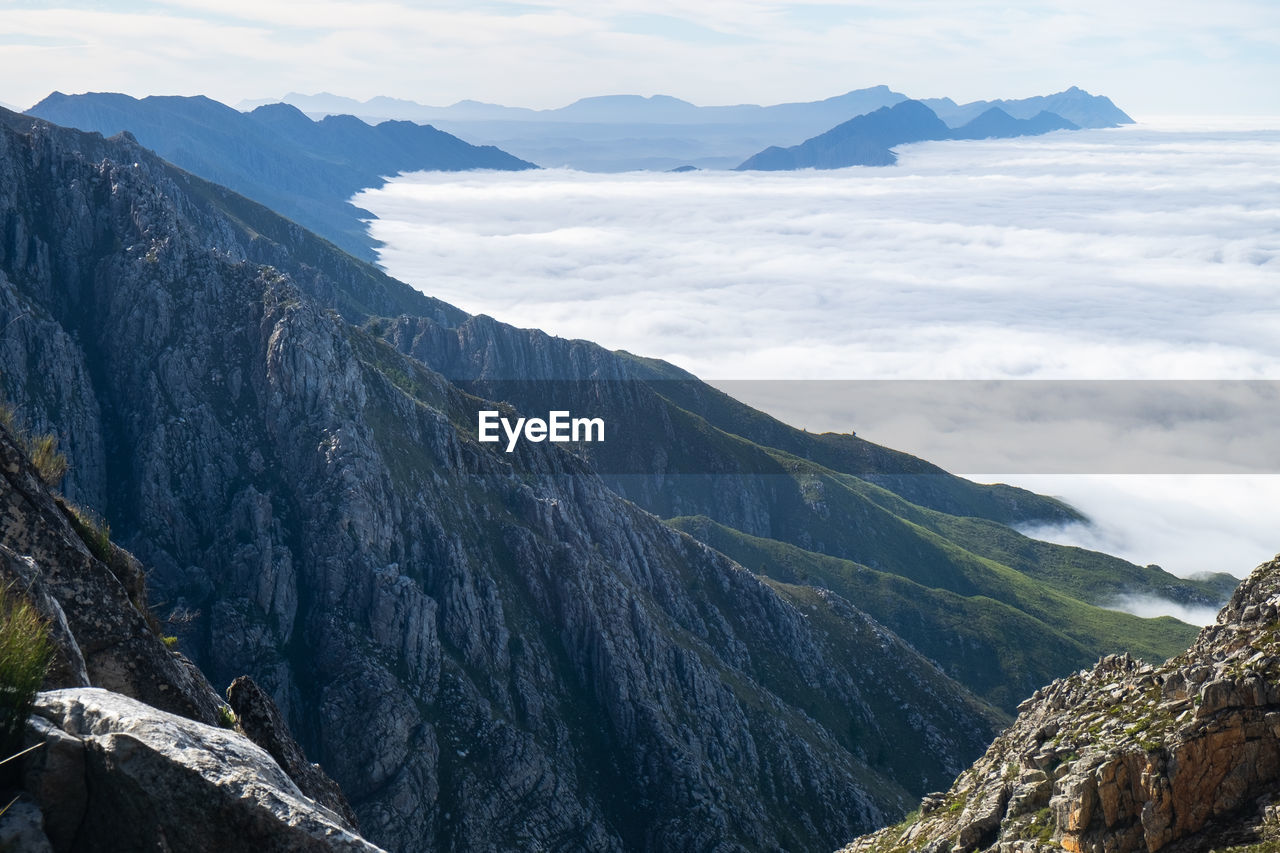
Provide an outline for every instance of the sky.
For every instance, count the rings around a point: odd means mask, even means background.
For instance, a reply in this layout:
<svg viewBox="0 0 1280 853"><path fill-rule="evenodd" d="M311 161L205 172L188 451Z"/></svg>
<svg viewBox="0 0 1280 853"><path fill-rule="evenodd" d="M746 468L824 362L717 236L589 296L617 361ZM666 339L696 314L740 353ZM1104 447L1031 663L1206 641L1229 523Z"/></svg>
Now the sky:
<svg viewBox="0 0 1280 853"><path fill-rule="evenodd" d="M518 106L556 108L581 97L605 94L669 94L704 105L814 100L881 83L914 97L951 96L960 101L1044 94L1074 85L1109 96L1135 117L1170 114L1280 114L1280 5L1272 0L1127 0L1028 0L1013 5L1004 0L903 0L857 3L708 0L695 4L662 0L475 2L353 2L349 0L176 0L172 2L74 0L0 2L0 102L27 108L50 92L119 91L131 94L204 94L224 102L324 91L362 99L383 94L441 106L467 98Z"/></svg>
<svg viewBox="0 0 1280 853"><path fill-rule="evenodd" d="M379 217L370 224L389 273L470 312L671 361L799 427L857 433L987 481L1002 480L1063 497L1100 522L1095 528L1035 532L1181 572L1222 571L1242 575L1280 549L1280 476L1273 430L1280 396L1280 121L1172 121L1015 139L900 145L898 167L780 173L592 174L561 170L480 174L415 173L355 199ZM1149 400L1125 390L1104 415L1097 395L1028 405L1025 397L974 396L970 384L953 382L969 400L945 405L936 383L910 393L914 380L1268 380L1252 390L1178 386L1181 397ZM888 391L917 394L900 405L869 406L864 389L842 390L837 380L905 380ZM1046 447L1080 458L1075 466L1018 452Z"/></svg>

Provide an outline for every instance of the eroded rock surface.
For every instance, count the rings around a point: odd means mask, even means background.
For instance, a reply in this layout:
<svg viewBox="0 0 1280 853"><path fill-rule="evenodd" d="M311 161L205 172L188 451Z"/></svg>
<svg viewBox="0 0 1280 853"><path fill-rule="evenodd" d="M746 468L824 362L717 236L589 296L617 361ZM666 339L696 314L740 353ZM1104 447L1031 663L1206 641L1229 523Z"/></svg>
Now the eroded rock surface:
<svg viewBox="0 0 1280 853"><path fill-rule="evenodd" d="M1124 656L1107 656L1092 669L1052 683L1024 703L1016 721L947 792L926 796L917 816L903 824L860 839L845 848L846 853L992 850L1015 853L1060 849L1090 853L1189 851L1250 844L1280 837L1275 807L1280 791L1280 558L1258 567L1188 651L1158 667L1142 664Z"/></svg>
<svg viewBox="0 0 1280 853"><path fill-rule="evenodd" d="M127 697L98 688L71 688L39 694L28 738L29 745L42 744L25 761L26 786L44 807L44 831L53 849L108 853L145 850L184 851L344 851L374 853L380 850L346 828L339 817L304 795L266 752L238 733L161 711Z"/></svg>

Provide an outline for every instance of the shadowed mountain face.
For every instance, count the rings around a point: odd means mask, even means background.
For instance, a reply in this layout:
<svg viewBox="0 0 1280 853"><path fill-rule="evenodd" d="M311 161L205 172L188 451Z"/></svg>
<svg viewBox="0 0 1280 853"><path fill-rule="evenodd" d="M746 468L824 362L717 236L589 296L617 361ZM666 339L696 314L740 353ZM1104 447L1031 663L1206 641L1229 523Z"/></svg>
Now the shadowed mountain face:
<svg viewBox="0 0 1280 853"><path fill-rule="evenodd" d="M832 169L853 166L887 166L897 163L897 155L890 149L899 144L932 140L1006 138L1043 134L1051 131L1080 129L1076 125L1058 115L1043 111L1028 119L1017 119L997 107L992 107L966 124L953 130L921 101L905 101L897 105L854 118L798 145L788 148L770 147L743 162L737 170L779 171L807 168Z"/></svg>
<svg viewBox="0 0 1280 853"><path fill-rule="evenodd" d="M1061 503L1007 487L981 487L852 436L809 436L750 409L669 365L472 316L411 290L253 202L164 163L127 136L110 140L0 113L0 323L3 390L38 430L55 429L74 462L67 494L107 517L113 532L154 570L151 580L184 646L216 682L248 672L274 695L307 749L342 784L369 838L393 849L826 850L905 811L912 799L947 780L983 749L1011 706L1037 684L1109 649L1162 658L1183 648L1194 631L1171 620L1144 620L1091 606L1118 589L1213 601L1213 589L1096 554L1026 540L1002 523L1076 517ZM599 415L630 439L573 451L527 442L511 453L476 440L477 410L512 406L529 415L559 408ZM912 633L931 661L890 630Z"/></svg>
<svg viewBox="0 0 1280 853"><path fill-rule="evenodd" d="M144 145L177 165L267 205L324 236L348 252L371 260L374 247L361 220L372 215L346 203L357 190L381 184L386 176L413 170L527 169L535 166L490 146L476 147L444 132L405 121L388 121L374 127L350 116L333 116L315 123L293 107L277 103L245 114L205 97L148 97L140 100L121 94L95 93L69 96L54 92L27 113L66 126L110 136L127 130Z"/></svg>

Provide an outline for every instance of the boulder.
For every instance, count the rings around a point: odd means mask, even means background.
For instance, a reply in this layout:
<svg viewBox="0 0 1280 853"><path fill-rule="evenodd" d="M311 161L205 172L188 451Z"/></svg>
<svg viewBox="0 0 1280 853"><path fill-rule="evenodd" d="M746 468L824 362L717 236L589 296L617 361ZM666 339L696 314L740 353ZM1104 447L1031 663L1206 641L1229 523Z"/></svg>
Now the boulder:
<svg viewBox="0 0 1280 853"><path fill-rule="evenodd" d="M24 760L24 783L44 813L45 832L56 851L209 851L375 851L380 850L347 828L340 816L304 795L267 752L236 731L214 727L153 708L136 700L99 688L71 688L39 693L29 731L29 743L44 743Z"/></svg>

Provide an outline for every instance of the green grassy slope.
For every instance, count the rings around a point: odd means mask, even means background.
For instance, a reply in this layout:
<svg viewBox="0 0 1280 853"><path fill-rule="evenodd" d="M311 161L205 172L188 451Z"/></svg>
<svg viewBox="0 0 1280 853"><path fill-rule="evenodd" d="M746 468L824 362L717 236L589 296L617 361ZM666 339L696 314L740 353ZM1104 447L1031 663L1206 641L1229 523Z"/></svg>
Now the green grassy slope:
<svg viewBox="0 0 1280 853"><path fill-rule="evenodd" d="M764 577L788 584L830 589L873 617L934 661L952 677L997 706L1009 711L1038 687L1061 674L1093 663L1101 655L1125 649L1150 660L1162 660L1185 649L1197 630L1172 618L1142 619L1127 614L1103 610L1054 591L1005 567L970 556L954 555L967 568L968 594L931 587L895 574L875 570L849 560L823 555L778 541L750 536L703 517L672 518L667 523L692 535Z"/></svg>

